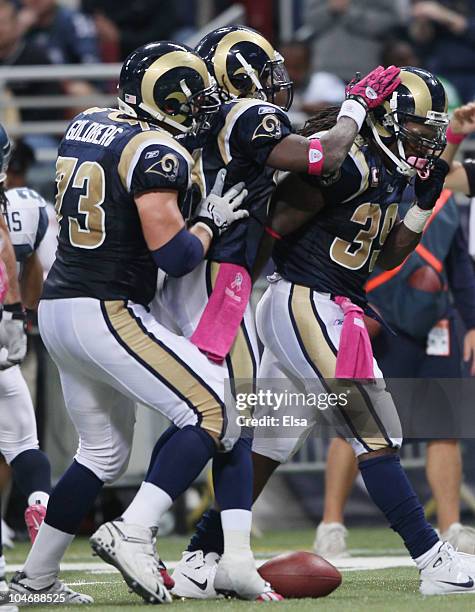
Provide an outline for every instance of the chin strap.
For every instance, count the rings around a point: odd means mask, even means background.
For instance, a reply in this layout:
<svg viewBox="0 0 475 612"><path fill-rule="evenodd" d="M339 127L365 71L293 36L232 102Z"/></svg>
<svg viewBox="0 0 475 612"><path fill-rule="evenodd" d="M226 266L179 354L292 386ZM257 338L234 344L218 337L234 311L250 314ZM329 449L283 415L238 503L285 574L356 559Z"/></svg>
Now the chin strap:
<svg viewBox="0 0 475 612"><path fill-rule="evenodd" d="M400 157L396 155L390 150L388 146L384 144L372 118L368 114L366 121L371 130L372 133L375 140L379 146L384 152L394 163L398 172L404 176L409 177L416 176L417 170L408 164L405 158L405 154L404 147L401 141L397 139L398 150Z"/></svg>

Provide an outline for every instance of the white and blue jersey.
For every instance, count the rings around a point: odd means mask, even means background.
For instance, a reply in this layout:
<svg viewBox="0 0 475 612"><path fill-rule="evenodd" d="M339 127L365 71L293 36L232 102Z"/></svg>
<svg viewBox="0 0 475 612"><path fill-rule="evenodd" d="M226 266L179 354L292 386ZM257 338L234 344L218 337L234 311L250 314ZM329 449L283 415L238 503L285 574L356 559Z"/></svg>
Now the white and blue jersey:
<svg viewBox="0 0 475 612"><path fill-rule="evenodd" d="M6 195L8 203L6 210L3 214L7 225L15 252L17 263L21 266L26 260L38 247L45 235L48 225L48 217L46 209L47 203L36 191L26 188L17 188L6 191Z"/></svg>

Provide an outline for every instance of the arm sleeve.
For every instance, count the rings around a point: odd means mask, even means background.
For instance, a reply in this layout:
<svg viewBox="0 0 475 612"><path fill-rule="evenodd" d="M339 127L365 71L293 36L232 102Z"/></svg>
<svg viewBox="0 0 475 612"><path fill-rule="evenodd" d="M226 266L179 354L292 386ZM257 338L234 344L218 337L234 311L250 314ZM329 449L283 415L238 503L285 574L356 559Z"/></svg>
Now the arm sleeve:
<svg viewBox="0 0 475 612"><path fill-rule="evenodd" d="M465 169L469 186L469 196L474 198L475 194L475 160L468 159L463 162L463 168Z"/></svg>
<svg viewBox="0 0 475 612"><path fill-rule="evenodd" d="M268 157L275 146L293 132L289 118L283 111L274 105L264 103L260 105L251 106L236 121L229 136L230 148L255 160L258 164L265 165Z"/></svg>
<svg viewBox="0 0 475 612"><path fill-rule="evenodd" d="M448 278L449 286L453 296L455 305L461 316L467 329L471 329L475 328L475 271L473 262L469 254L467 244L461 227L459 226L454 236L451 247L445 262L445 266Z"/></svg>

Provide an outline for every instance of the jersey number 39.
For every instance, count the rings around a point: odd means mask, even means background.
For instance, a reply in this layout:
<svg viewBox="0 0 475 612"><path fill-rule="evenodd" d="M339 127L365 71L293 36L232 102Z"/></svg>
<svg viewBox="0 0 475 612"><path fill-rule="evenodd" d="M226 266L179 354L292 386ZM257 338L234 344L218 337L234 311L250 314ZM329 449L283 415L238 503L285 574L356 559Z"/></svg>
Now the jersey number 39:
<svg viewBox="0 0 475 612"><path fill-rule="evenodd" d="M86 249L95 249L102 245L105 239L105 212L102 206L105 199L105 174L101 165L97 162L85 161L78 166L78 159L71 157L58 157L56 167L56 181L57 185L55 205L56 212L59 224L63 218L62 209L65 198L68 204L67 208L69 213L71 202L77 202L77 210L68 216L69 240L73 246Z"/></svg>
<svg viewBox="0 0 475 612"><path fill-rule="evenodd" d="M397 218L398 204L394 203L389 205L384 216L384 220L380 231L382 212L380 205L376 203L366 203L358 206L351 217L351 221L365 227L357 233L352 243L337 237L333 240L330 250L330 255L333 261L346 268L352 270L361 269L366 263L371 254L368 271L372 272L381 249L372 249L373 241L379 237L379 246L383 246Z"/></svg>

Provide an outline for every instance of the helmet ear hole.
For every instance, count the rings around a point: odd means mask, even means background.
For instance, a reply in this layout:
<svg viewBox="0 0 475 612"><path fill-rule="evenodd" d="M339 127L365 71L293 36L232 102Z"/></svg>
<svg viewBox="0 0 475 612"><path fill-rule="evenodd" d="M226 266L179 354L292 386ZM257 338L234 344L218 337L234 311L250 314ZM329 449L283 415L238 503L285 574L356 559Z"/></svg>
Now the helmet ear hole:
<svg viewBox="0 0 475 612"><path fill-rule="evenodd" d="M181 103L176 99L171 98L173 99L169 99L164 102L163 109L167 114L172 115L176 115L180 113L182 109L182 103Z"/></svg>

